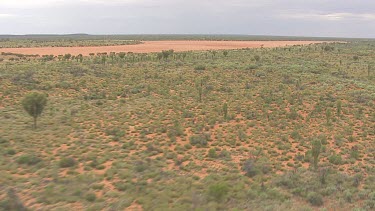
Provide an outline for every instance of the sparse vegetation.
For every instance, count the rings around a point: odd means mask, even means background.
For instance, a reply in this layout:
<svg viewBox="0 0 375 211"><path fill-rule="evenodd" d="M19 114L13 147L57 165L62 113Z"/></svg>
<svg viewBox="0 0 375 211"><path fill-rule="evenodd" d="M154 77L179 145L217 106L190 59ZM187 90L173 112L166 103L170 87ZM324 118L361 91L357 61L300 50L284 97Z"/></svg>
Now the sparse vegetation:
<svg viewBox="0 0 375 211"><path fill-rule="evenodd" d="M92 54L88 56L24 56L11 60L16 55L2 54L0 58L0 123L0 209L9 210L11 206L34 210L121 210L139 205L144 210L330 210L372 210L375 206L374 165L375 79L367 64L374 64L375 44L369 40L345 43L331 43L275 48L244 49L220 51L168 52L142 54L129 52ZM23 109L34 118L44 114L38 130L27 129L30 119Z"/></svg>

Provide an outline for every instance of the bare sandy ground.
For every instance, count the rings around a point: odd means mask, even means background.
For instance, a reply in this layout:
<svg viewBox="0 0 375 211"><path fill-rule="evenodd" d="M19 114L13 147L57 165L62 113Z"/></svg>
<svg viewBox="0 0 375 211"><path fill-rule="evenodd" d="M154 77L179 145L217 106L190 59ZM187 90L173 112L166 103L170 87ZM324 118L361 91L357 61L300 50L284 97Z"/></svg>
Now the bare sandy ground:
<svg viewBox="0 0 375 211"><path fill-rule="evenodd" d="M306 45L311 44L322 43L325 41L144 41L142 44L134 45L106 46L88 47L50 47L28 48L0 48L0 52L24 54L53 55L57 56L58 55L68 54L76 55L81 54L87 57L90 53L121 52L148 53L151 52L160 52L163 50L167 50L172 49L177 52L186 51L220 50L229 49L254 48L258 48L262 47L267 48L281 47L297 45Z"/></svg>

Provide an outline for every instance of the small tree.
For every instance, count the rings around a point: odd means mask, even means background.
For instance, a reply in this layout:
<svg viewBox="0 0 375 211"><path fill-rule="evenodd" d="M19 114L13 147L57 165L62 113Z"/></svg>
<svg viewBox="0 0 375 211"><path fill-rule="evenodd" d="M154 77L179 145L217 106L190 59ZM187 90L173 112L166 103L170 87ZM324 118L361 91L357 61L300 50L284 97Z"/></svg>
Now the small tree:
<svg viewBox="0 0 375 211"><path fill-rule="evenodd" d="M314 140L312 143L312 152L313 160L314 168L317 169L319 158L320 153L321 149L321 144L320 140Z"/></svg>
<svg viewBox="0 0 375 211"><path fill-rule="evenodd" d="M182 56L182 57L184 61L187 55L187 53L185 52L181 54L183 55Z"/></svg>
<svg viewBox="0 0 375 211"><path fill-rule="evenodd" d="M104 66L106 64L106 60L107 56L106 55L102 55L101 57L102 63Z"/></svg>
<svg viewBox="0 0 375 211"><path fill-rule="evenodd" d="M319 179L322 185L323 183L323 185L326 184L326 180L328 176L329 172L329 169L327 168L322 168L321 170L320 168L319 175Z"/></svg>
<svg viewBox="0 0 375 211"><path fill-rule="evenodd" d="M255 161L253 159L250 159L246 160L243 166L243 170L245 171L245 175L249 177L253 177L257 175L260 171L259 170L255 164Z"/></svg>
<svg viewBox="0 0 375 211"><path fill-rule="evenodd" d="M118 56L122 59L124 59L126 55L126 53L125 52L122 52L118 53Z"/></svg>
<svg viewBox="0 0 375 211"><path fill-rule="evenodd" d="M83 55L81 54L80 53L77 57L77 62L79 59L80 63L82 63L83 59Z"/></svg>
<svg viewBox="0 0 375 211"><path fill-rule="evenodd" d="M209 91L206 86L207 83L209 79L210 78L206 76L201 78L196 81L196 87L198 92L199 102L202 102L203 98L203 95L208 93L207 92Z"/></svg>
<svg viewBox="0 0 375 211"><path fill-rule="evenodd" d="M217 52L213 50L214 51L211 51L212 55L212 59L213 58L216 56Z"/></svg>
<svg viewBox="0 0 375 211"><path fill-rule="evenodd" d="M223 106L223 110L224 118L227 119L228 110L228 106L226 102L225 102Z"/></svg>
<svg viewBox="0 0 375 211"><path fill-rule="evenodd" d="M172 49L168 50L163 50L162 53L164 59L167 60L169 56L172 56L174 52L174 50Z"/></svg>
<svg viewBox="0 0 375 211"><path fill-rule="evenodd" d="M331 110L332 109L328 108L326 110L326 117L327 125L330 125L330 120L332 115Z"/></svg>
<svg viewBox="0 0 375 211"><path fill-rule="evenodd" d="M5 201L5 205L4 203L2 204L6 206L0 206L0 208L5 208L5 210L13 210L24 211L28 210L23 204L19 197L16 193L14 189L12 188L10 188L7 192L7 194L8 200Z"/></svg>
<svg viewBox="0 0 375 211"><path fill-rule="evenodd" d="M109 57L110 55L111 61L113 64L116 54L115 52L110 52Z"/></svg>
<svg viewBox="0 0 375 211"><path fill-rule="evenodd" d="M65 54L64 57L65 60L69 60L71 58L71 54Z"/></svg>
<svg viewBox="0 0 375 211"><path fill-rule="evenodd" d="M22 101L22 105L25 110L28 114L34 118L34 123L33 128L36 129L37 127L37 118L41 115L43 110L47 103L47 99L46 95L41 93L35 92L34 92L26 95L25 97Z"/></svg>
<svg viewBox="0 0 375 211"><path fill-rule="evenodd" d="M337 102L337 114L340 118L341 117L342 105L342 103L339 99Z"/></svg>
<svg viewBox="0 0 375 211"><path fill-rule="evenodd" d="M371 67L369 63L368 66L368 71L367 69L368 73L368 77L370 77L371 69Z"/></svg>
<svg viewBox="0 0 375 211"><path fill-rule="evenodd" d="M163 53L158 53L157 55L157 59L160 61L163 57Z"/></svg>
<svg viewBox="0 0 375 211"><path fill-rule="evenodd" d="M199 84L197 86L199 97L199 102L202 102L202 98L203 88L203 81L201 80Z"/></svg>
<svg viewBox="0 0 375 211"><path fill-rule="evenodd" d="M228 54L228 51L223 51L223 54L226 58Z"/></svg>

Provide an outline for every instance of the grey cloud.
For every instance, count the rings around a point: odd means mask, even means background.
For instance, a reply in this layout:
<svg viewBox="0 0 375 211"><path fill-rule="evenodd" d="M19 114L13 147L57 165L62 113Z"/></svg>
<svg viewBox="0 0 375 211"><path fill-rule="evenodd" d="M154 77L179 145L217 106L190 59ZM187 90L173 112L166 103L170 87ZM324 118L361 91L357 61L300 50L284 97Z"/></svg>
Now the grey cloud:
<svg viewBox="0 0 375 211"><path fill-rule="evenodd" d="M34 33L73 33L114 34L161 33L188 33L203 34L201 33L288 35L315 36L375 37L375 23L375 2L368 0L359 1L339 0L266 0L262 1L256 0L188 0L114 0L110 1L100 0L35 0L34 6L26 7L23 3L29 0L1 0L9 3L0 5L0 14L14 14L10 23L6 15L0 16L0 34L13 33L17 34Z"/></svg>

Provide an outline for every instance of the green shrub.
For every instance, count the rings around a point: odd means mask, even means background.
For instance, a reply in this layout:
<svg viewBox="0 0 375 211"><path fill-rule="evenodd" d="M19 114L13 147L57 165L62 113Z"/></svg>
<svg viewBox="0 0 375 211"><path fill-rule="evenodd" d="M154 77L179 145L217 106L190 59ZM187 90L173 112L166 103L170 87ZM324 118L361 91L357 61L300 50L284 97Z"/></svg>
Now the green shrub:
<svg viewBox="0 0 375 211"><path fill-rule="evenodd" d="M246 70L254 70L258 68L259 66L255 64L250 64L252 65L248 65L245 69Z"/></svg>
<svg viewBox="0 0 375 211"><path fill-rule="evenodd" d="M6 154L11 155L15 155L16 153L17 152L13 149L8 149L6 152Z"/></svg>
<svg viewBox="0 0 375 211"><path fill-rule="evenodd" d="M291 136L294 140L298 140L302 137L301 136L298 131L294 130L291 134Z"/></svg>
<svg viewBox="0 0 375 211"><path fill-rule="evenodd" d="M190 144L194 146L198 146L202 147L207 146L208 142L208 136L206 135L201 134L199 135L194 135L190 137Z"/></svg>
<svg viewBox="0 0 375 211"><path fill-rule="evenodd" d="M8 190L6 194L7 195L6 199L4 196L0 201L0 210L19 211L26 211L30 209L26 208L20 199L18 195L19 194L16 194L15 190L11 188L11 189ZM0 192L1 193L4 191L2 190Z"/></svg>
<svg viewBox="0 0 375 211"><path fill-rule="evenodd" d="M135 171L138 172L142 172L146 170L147 168L147 166L145 162L141 161L137 161L135 164Z"/></svg>
<svg viewBox="0 0 375 211"><path fill-rule="evenodd" d="M211 148L208 152L208 157L213 158L217 158L216 148L215 150L215 148Z"/></svg>
<svg viewBox="0 0 375 211"><path fill-rule="evenodd" d="M322 206L323 204L323 197L319 194L315 192L310 192L309 194L308 192L307 199L309 201L311 205L316 206Z"/></svg>
<svg viewBox="0 0 375 211"><path fill-rule="evenodd" d="M76 165L76 160L74 158L68 157L64 157L66 158L62 158L59 163L59 165L61 168L65 168L72 167Z"/></svg>
<svg viewBox="0 0 375 211"><path fill-rule="evenodd" d="M118 139L124 136L125 135L125 131L122 130L117 128L113 128L115 129L108 129L105 131L106 135L111 136L113 136L113 139L116 141L120 140Z"/></svg>
<svg viewBox="0 0 375 211"><path fill-rule="evenodd" d="M230 160L231 159L231 155L229 151L225 150L223 150L219 153L218 157L222 158L223 159Z"/></svg>
<svg viewBox="0 0 375 211"><path fill-rule="evenodd" d="M219 184L211 185L209 188L209 192L208 192L210 197L213 197L216 201L220 201L224 199L224 197L228 194L229 188L227 184L223 183L217 183Z"/></svg>
<svg viewBox="0 0 375 211"><path fill-rule="evenodd" d="M96 200L96 194L94 193L87 193L85 197L86 200L90 202L92 202Z"/></svg>
<svg viewBox="0 0 375 211"><path fill-rule="evenodd" d="M368 200L367 200L364 202L366 207L370 209L371 209L375 208L375 191L371 192L368 196Z"/></svg>
<svg viewBox="0 0 375 211"><path fill-rule="evenodd" d="M257 166L256 166L254 161L251 159L247 159L249 160L246 160L243 166L243 170L245 171L246 176L253 177L257 175L260 171Z"/></svg>
<svg viewBox="0 0 375 211"><path fill-rule="evenodd" d="M3 144L9 142L7 140L1 137L0 138L0 144Z"/></svg>
<svg viewBox="0 0 375 211"><path fill-rule="evenodd" d="M194 67L194 70L198 70L196 71L201 70L206 70L206 66L204 65L198 65Z"/></svg>
<svg viewBox="0 0 375 211"><path fill-rule="evenodd" d="M357 161L360 156L359 151L357 147L353 147L351 151L350 152L350 157L356 159Z"/></svg>
<svg viewBox="0 0 375 211"><path fill-rule="evenodd" d="M322 145L327 145L328 144L327 137L323 135L321 135L318 137L320 140Z"/></svg>
<svg viewBox="0 0 375 211"><path fill-rule="evenodd" d="M341 156L337 154L334 154L332 155L328 158L329 162L333 164L338 165L342 164L342 158Z"/></svg>
<svg viewBox="0 0 375 211"><path fill-rule="evenodd" d="M352 202L353 196L352 192L349 190L345 190L344 193L344 197L345 201L349 202L350 204Z"/></svg>
<svg viewBox="0 0 375 211"><path fill-rule="evenodd" d="M33 155L21 155L19 158L18 156L17 163L21 164L34 165L40 162L41 160L40 158Z"/></svg>
<svg viewBox="0 0 375 211"><path fill-rule="evenodd" d="M266 77L266 73L263 71L259 71L261 70L257 71L256 70L255 76L258 77Z"/></svg>

